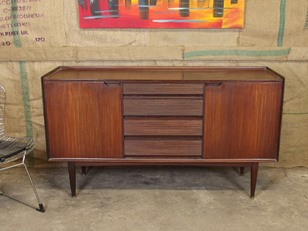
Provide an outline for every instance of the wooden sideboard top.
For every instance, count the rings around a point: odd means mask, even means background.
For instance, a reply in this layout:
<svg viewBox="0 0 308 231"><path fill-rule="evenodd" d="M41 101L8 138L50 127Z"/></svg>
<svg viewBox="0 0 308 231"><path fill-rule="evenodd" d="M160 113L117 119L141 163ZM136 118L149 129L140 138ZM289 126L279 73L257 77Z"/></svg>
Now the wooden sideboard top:
<svg viewBox="0 0 308 231"><path fill-rule="evenodd" d="M283 77L266 67L95 67L79 66L81 67L73 66L60 66L43 76L44 80L133 80L139 80L180 81L238 81L242 80L249 81L282 81Z"/></svg>

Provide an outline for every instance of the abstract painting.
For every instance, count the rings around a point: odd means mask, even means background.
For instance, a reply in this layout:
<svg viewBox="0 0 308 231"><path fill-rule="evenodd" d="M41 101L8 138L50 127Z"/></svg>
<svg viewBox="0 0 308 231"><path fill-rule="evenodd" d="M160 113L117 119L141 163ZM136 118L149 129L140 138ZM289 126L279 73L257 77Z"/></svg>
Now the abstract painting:
<svg viewBox="0 0 308 231"><path fill-rule="evenodd" d="M80 28L190 28L194 29L203 28L244 28L245 0L78 0L79 13L80 19Z"/></svg>

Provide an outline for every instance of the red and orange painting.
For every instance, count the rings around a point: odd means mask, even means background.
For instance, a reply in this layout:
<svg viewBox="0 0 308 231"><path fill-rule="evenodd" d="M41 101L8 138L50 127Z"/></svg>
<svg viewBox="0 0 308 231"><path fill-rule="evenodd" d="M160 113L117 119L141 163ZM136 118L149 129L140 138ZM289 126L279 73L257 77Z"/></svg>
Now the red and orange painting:
<svg viewBox="0 0 308 231"><path fill-rule="evenodd" d="M193 28L244 28L244 22L245 0L78 0L80 21L80 28Z"/></svg>

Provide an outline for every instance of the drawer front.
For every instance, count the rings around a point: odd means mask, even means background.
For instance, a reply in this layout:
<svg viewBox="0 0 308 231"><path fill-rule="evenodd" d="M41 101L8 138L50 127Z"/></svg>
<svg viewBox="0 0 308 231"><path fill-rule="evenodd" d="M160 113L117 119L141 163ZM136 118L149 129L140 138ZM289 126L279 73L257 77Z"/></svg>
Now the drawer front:
<svg viewBox="0 0 308 231"><path fill-rule="evenodd" d="M125 83L124 82L123 87L124 94L130 94L135 95L133 94L142 95L156 95L154 94L163 95L202 95L203 93L203 84L194 84L184 83L186 84L180 83L147 83Z"/></svg>
<svg viewBox="0 0 308 231"><path fill-rule="evenodd" d="M124 135L127 136L186 136L202 136L202 119L169 119L157 118L153 119L145 118L125 118L124 121Z"/></svg>
<svg viewBox="0 0 308 231"><path fill-rule="evenodd" d="M203 112L203 101L202 97L189 97L184 98L180 97L172 98L168 97L160 98L161 97L151 98L127 98L127 97L123 99L124 115L147 116L202 116Z"/></svg>
<svg viewBox="0 0 308 231"><path fill-rule="evenodd" d="M164 157L162 158L171 157L201 157L201 151L202 143L201 139L196 139L192 140L186 139L141 139L137 140L131 139L126 139L124 147L125 153L125 157Z"/></svg>

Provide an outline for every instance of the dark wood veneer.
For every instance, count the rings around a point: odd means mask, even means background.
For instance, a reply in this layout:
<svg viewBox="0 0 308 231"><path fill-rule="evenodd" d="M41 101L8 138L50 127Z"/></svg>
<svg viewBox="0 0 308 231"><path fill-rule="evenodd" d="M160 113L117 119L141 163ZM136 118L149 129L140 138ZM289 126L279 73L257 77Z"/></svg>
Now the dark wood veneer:
<svg viewBox="0 0 308 231"><path fill-rule="evenodd" d="M76 166L115 165L193 165L238 166L244 174L244 167L251 167L251 197L254 197L259 163L277 161L278 159L284 83L284 77L265 67L127 67L59 67L42 77L43 96L48 159L52 161L67 161L68 165L72 195L76 196Z"/></svg>
<svg viewBox="0 0 308 231"><path fill-rule="evenodd" d="M58 81L49 81L44 84L45 94L44 93L45 105L45 111L48 118L46 121L46 127L48 130L48 153L55 158L79 158L85 156L89 158L108 158L112 157L119 158L123 157L123 150L120 144L123 137L122 134L122 93L120 85L116 87L110 87L101 82L69 81L70 82Z"/></svg>
<svg viewBox="0 0 308 231"><path fill-rule="evenodd" d="M280 128L282 85L278 82L239 82L232 82L224 83L217 87L207 87L205 91L206 96L205 105L206 105L205 116L206 120L211 122L206 123L205 132L205 139L204 146L207 159L225 159L262 158L277 159L279 132Z"/></svg>
<svg viewBox="0 0 308 231"><path fill-rule="evenodd" d="M201 157L201 151L202 143L201 139L187 139L165 138L159 138L141 139L135 138L137 139L125 139L125 157L149 157L154 156L162 158L167 158L171 156L178 157Z"/></svg>
<svg viewBox="0 0 308 231"><path fill-rule="evenodd" d="M195 95L197 94L202 95L203 93L203 84L189 83L153 83L149 85L148 83L144 82L142 83L127 83L123 84L123 93L126 95L180 95Z"/></svg>
<svg viewBox="0 0 308 231"><path fill-rule="evenodd" d="M201 118L178 118L174 117L168 118L144 118L137 117L133 118L124 118L124 136L198 136L202 137L203 127L203 122Z"/></svg>
<svg viewBox="0 0 308 231"><path fill-rule="evenodd" d="M123 103L124 105L124 115L143 116L154 116L152 115L159 116L202 116L203 112L203 97L169 97L167 96L163 97L159 96L153 97L147 97L139 96L137 97L124 97Z"/></svg>

